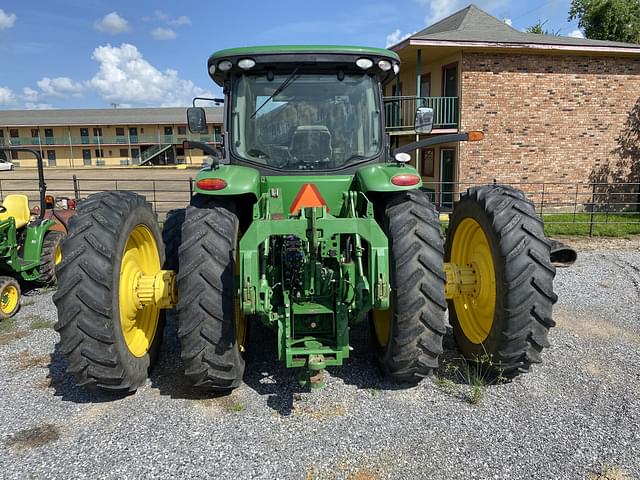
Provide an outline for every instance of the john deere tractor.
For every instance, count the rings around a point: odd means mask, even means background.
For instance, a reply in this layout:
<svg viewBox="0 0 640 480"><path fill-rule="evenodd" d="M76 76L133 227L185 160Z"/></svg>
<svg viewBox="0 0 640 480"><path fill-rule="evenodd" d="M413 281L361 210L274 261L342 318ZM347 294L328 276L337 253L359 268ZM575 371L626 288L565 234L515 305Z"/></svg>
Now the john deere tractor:
<svg viewBox="0 0 640 480"><path fill-rule="evenodd" d="M548 244L533 206L520 191L499 184L475 187L462 194L452 213L444 245L438 213L422 189L421 177L409 162L409 151L443 142L481 140L481 132L430 137L392 152L385 132L382 87L399 73L399 57L391 51L373 48L322 46L284 46L229 49L213 54L208 61L209 75L224 91L224 146L222 154L207 144L187 140L185 148L200 148L209 155L195 182L195 191L188 207L172 212L164 223L164 238L148 203L135 193L114 191L95 194L81 204L64 243L62 264L58 265L59 289L55 297L62 348L80 385L131 392L144 383L157 355L165 310L175 308L185 374L195 387L209 391L227 391L240 385L245 368L246 333L252 322L261 322L277 331L275 353L287 367L300 367L302 380L319 385L323 368L340 365L350 356L349 329L358 322L370 322L376 358L384 375L401 382L416 383L436 369L447 327L446 310L460 350L471 359L487 354L504 376L512 377L540 361L552 320L554 266L550 265ZM206 130L205 110L194 106L187 111L189 129L197 134ZM422 108L416 112L416 132L430 133L433 111Z"/></svg>
<svg viewBox="0 0 640 480"><path fill-rule="evenodd" d="M46 199L46 185L44 179L42 160L39 152L27 148L17 147L0 147L0 151L22 151L32 153L37 159L39 178L40 206L37 215L32 215L27 195L21 194L11 194L6 196L0 204L0 319L9 318L19 310L21 293L19 281L34 282L40 285L50 285L55 283L55 264L61 260L60 245L65 233L59 230L56 219L45 218L46 212L52 213L51 209L47 210Z"/></svg>

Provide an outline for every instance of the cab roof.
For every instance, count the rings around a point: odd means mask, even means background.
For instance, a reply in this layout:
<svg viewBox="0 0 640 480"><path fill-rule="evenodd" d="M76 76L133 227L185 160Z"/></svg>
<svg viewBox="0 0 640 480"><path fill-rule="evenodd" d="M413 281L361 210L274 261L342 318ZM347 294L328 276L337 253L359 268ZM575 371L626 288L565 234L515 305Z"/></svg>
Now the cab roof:
<svg viewBox="0 0 640 480"><path fill-rule="evenodd" d="M399 56L394 52L386 49L356 46L322 45L274 45L270 46L256 46L226 49L216 52L209 57L207 65L211 77L218 85L222 85L230 73L246 73L238 65L239 60L250 59L254 61L254 67L249 67L253 71L285 71L296 64L306 64L305 68L316 68L331 69L337 67L341 69L356 69L355 61L363 57L370 59L373 63L370 73L378 75L383 81L387 81L394 76L394 70L398 70L400 61ZM378 69L377 65L380 60L385 60L394 65L394 69L382 71ZM224 60L232 64L222 71L219 67Z"/></svg>

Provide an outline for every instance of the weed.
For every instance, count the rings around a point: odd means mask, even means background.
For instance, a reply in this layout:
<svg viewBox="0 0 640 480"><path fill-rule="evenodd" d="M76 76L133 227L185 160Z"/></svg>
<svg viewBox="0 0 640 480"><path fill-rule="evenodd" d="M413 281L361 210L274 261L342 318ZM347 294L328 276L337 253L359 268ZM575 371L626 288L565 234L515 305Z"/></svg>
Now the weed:
<svg viewBox="0 0 640 480"><path fill-rule="evenodd" d="M468 385L468 389L465 393L463 397L469 404L477 405L481 403L485 395L485 390L488 385L505 383L506 379L500 370L493 361L492 356L485 352L483 355L477 356L473 359L469 360L463 357L453 360L459 363L448 363L445 368L443 377L437 377L435 381L436 385L443 390L449 393L457 393L456 383Z"/></svg>
<svg viewBox="0 0 640 480"><path fill-rule="evenodd" d="M434 382L440 389L448 393L453 393L457 392L458 388L457 384L449 378L445 377L435 377Z"/></svg>
<svg viewBox="0 0 640 480"><path fill-rule="evenodd" d="M17 358L18 366L20 370L25 370L36 367L45 367L49 364L51 360L51 356L49 354L35 355L27 350L25 350L17 354Z"/></svg>
<svg viewBox="0 0 640 480"><path fill-rule="evenodd" d="M30 326L31 329L52 329L55 322L51 320L47 320L47 319L39 315L33 315L29 318L31 319Z"/></svg>
<svg viewBox="0 0 640 480"><path fill-rule="evenodd" d="M236 403L232 403L228 408L228 410L234 412L238 413L243 411L245 407L244 406L243 404L239 402L234 402Z"/></svg>

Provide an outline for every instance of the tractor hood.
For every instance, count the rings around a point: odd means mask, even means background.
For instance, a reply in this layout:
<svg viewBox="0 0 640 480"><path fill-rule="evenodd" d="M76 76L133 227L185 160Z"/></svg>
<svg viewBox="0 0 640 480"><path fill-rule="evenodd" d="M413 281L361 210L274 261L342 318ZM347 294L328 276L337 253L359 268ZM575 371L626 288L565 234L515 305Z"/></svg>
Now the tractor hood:
<svg viewBox="0 0 640 480"><path fill-rule="evenodd" d="M276 73L291 70L292 66L306 64L315 71L322 70L328 70L365 71L380 78L381 83L386 83L397 75L399 71L400 59L396 53L386 49L352 46L308 45L299 45L295 46L265 46L228 49L214 53L208 60L208 70L211 77L221 87L228 75L252 72L269 71Z"/></svg>

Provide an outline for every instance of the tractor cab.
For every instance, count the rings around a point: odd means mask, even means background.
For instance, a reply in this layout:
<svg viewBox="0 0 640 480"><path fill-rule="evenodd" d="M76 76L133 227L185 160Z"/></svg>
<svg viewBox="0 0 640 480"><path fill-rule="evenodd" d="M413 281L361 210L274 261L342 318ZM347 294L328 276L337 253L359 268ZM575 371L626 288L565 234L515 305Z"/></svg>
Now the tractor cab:
<svg viewBox="0 0 640 480"><path fill-rule="evenodd" d="M252 167L267 175L292 175L313 172L325 174L333 172L350 173L363 164L387 161L388 150L385 146L384 121L381 86L393 78L399 71L399 57L392 51L373 48L317 46L292 46L286 47L261 47L230 49L216 53L209 58L208 67L212 79L223 88L225 95L225 157L230 163ZM206 124L203 108L189 114L191 132L197 132Z"/></svg>

